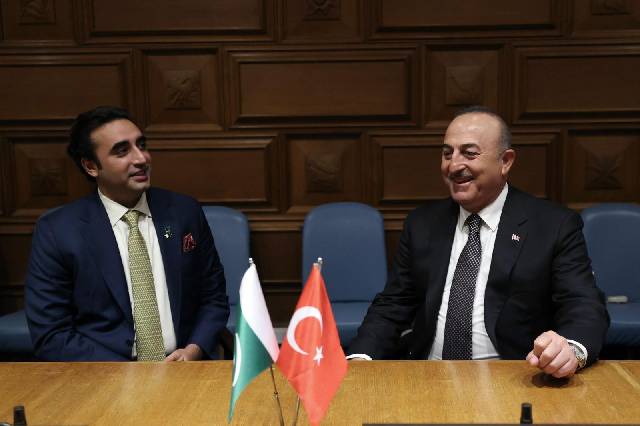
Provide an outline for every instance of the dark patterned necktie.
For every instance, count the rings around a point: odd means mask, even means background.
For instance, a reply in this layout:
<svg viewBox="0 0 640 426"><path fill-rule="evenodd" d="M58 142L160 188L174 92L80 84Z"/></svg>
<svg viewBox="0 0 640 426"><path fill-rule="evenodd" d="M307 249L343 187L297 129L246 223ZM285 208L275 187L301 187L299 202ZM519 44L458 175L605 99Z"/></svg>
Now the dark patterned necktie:
<svg viewBox="0 0 640 426"><path fill-rule="evenodd" d="M460 255L454 274L450 292L445 328L442 359L449 360L472 360L472 319L476 281L481 260L480 227L482 220L478 214L472 214L467 219L469 230L468 240Z"/></svg>
<svg viewBox="0 0 640 426"><path fill-rule="evenodd" d="M139 230L138 223L139 212L134 210L126 213L123 217L130 227L128 242L130 271L132 284L132 291L134 304L133 309L133 314L136 330L137 361L162 361L165 357L164 345L151 265L146 245L142 235Z"/></svg>

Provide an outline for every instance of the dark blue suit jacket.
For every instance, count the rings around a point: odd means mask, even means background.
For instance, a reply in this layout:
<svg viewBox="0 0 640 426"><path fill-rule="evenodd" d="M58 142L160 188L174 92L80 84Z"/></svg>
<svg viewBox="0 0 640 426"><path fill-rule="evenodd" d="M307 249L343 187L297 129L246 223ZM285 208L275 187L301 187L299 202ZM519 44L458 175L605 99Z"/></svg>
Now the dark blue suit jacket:
<svg viewBox="0 0 640 426"><path fill-rule="evenodd" d="M29 327L36 354L40 359L50 361L130 361L134 336L134 324L125 275L117 243L106 212L97 191L43 217L36 222L29 266L25 282L25 305ZM161 189L151 188L146 193L162 254L173 322L178 348L194 343L201 347L207 358L216 359L219 336L226 324L229 313L224 274L210 229L198 201L190 197ZM196 244L194 249L184 253L182 238L190 232ZM166 239L164 230L170 228L171 236Z"/></svg>

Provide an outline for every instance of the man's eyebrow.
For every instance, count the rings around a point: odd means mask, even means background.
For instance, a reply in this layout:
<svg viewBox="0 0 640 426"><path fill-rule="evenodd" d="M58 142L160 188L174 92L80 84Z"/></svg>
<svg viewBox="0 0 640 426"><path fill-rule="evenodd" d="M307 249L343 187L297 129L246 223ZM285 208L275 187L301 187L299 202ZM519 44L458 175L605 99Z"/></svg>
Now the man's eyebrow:
<svg viewBox="0 0 640 426"><path fill-rule="evenodd" d="M136 140L136 142L146 142L147 140L146 136L143 135L139 136Z"/></svg>
<svg viewBox="0 0 640 426"><path fill-rule="evenodd" d="M122 147L129 144L129 141L124 140L116 143L112 146L111 151L116 151Z"/></svg>
<svg viewBox="0 0 640 426"><path fill-rule="evenodd" d="M461 148L465 148L465 149L469 148L480 149L479 145L478 145L474 143L466 143L461 145Z"/></svg>

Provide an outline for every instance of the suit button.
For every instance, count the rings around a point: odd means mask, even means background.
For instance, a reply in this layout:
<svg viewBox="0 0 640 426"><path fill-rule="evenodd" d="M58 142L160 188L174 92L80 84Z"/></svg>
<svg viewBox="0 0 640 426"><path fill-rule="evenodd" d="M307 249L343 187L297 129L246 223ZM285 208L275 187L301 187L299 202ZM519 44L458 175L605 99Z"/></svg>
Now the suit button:
<svg viewBox="0 0 640 426"><path fill-rule="evenodd" d="M132 347L133 345L133 341L129 340L125 340L127 341L125 343L127 347Z"/></svg>

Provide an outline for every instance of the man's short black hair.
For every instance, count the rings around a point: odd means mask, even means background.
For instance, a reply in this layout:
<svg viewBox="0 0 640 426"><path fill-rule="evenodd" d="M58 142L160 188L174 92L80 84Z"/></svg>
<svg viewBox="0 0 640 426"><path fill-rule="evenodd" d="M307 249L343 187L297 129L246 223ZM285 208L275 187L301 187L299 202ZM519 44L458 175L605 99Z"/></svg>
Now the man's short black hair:
<svg viewBox="0 0 640 426"><path fill-rule="evenodd" d="M106 124L119 119L124 119L132 121L130 113L123 109L109 106L102 106L78 115L70 129L69 139L69 143L67 147L67 153L74 161L78 167L88 180L95 182L95 178L89 175L84 168L81 163L82 158L86 158L96 163L99 170L102 167L95 153L95 146L91 139L91 133L98 128Z"/></svg>
<svg viewBox="0 0 640 426"><path fill-rule="evenodd" d="M497 112L483 105L474 105L470 106L464 107L457 111L454 118L471 113L480 113L489 115L495 118L499 122L500 126L499 155L501 155L507 150L512 149L512 135L506 123Z"/></svg>

